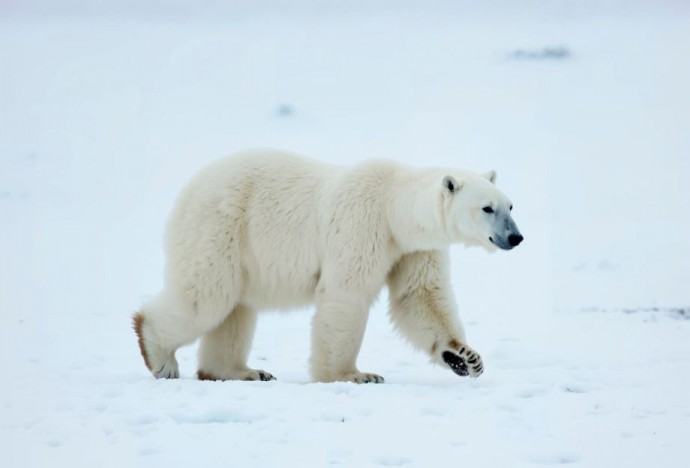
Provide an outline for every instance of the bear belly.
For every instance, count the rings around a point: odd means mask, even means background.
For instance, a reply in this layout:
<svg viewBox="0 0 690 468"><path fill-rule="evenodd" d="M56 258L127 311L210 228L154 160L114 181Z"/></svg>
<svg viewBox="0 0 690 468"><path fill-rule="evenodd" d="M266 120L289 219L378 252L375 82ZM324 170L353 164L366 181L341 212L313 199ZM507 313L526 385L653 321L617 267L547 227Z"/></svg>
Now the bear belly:
<svg viewBox="0 0 690 468"><path fill-rule="evenodd" d="M314 301L315 291L320 279L320 268L318 263L314 263L308 268L291 268L287 265L257 265L247 270L241 302L255 309L292 309L311 305Z"/></svg>

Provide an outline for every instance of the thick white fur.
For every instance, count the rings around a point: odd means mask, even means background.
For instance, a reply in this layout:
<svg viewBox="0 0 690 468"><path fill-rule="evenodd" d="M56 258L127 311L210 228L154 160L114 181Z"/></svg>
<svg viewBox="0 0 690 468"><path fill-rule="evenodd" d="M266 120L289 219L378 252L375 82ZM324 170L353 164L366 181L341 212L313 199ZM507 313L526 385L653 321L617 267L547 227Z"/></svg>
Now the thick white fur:
<svg viewBox="0 0 690 468"><path fill-rule="evenodd" d="M311 371L315 381L383 382L379 375L358 371L356 362L368 316L369 307L385 284L390 290L390 318L401 334L440 365L447 366L441 356L444 350L477 357L479 363L468 370L472 377L482 373L481 359L469 347L456 309L449 277L448 246L458 242L494 249L489 239L492 227L484 218L480 208L487 203L506 208L510 201L491 183L496 173L485 175L450 169L415 169L381 160L348 167L330 165L278 151L246 151L212 164L196 175L181 194L167 224L165 286L161 293L141 308L141 338L150 369L156 377L177 377L179 373L174 350L202 336L199 358L199 375L219 379L257 380L272 377L266 372L246 367L258 311L316 305L313 321ZM443 181L449 175L455 193Z"/></svg>

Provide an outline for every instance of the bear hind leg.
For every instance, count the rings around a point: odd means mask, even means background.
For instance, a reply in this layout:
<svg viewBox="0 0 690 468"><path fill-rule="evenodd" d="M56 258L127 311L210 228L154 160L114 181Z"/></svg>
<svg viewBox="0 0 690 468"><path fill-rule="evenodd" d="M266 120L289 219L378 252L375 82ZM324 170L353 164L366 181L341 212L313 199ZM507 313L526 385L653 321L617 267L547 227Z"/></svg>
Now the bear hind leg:
<svg viewBox="0 0 690 468"><path fill-rule="evenodd" d="M133 327L137 336L140 352L144 360L146 366L156 378L179 378L179 367L175 355L176 348L170 349L164 348L157 344L152 335L153 331L151 330L150 321L146 319L144 313L140 311L134 314L133 319Z"/></svg>
<svg viewBox="0 0 690 468"><path fill-rule="evenodd" d="M209 330L217 326L225 317L231 308L214 306L207 302L200 304L191 304L164 290L161 294L146 304L133 316L133 326L137 336L140 350L146 366L156 378L179 378L179 367L175 355L176 350L180 347L191 343Z"/></svg>
<svg viewBox="0 0 690 468"><path fill-rule="evenodd" d="M205 334L202 338L199 350L199 364L197 376L201 380L228 380L260 381L276 380L273 375L263 370L252 369L247 366L247 362L256 326L257 317L255 311L245 306L237 306L217 327Z"/></svg>

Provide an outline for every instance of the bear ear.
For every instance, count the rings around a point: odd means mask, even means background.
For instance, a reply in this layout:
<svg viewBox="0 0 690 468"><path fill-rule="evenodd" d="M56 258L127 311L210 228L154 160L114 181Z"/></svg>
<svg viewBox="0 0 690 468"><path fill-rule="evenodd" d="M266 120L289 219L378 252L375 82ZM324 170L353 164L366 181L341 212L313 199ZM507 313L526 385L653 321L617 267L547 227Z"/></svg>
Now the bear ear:
<svg viewBox="0 0 690 468"><path fill-rule="evenodd" d="M442 184L444 188L450 193L454 193L458 191L462 188L462 183L457 181L454 177L448 175L443 178Z"/></svg>
<svg viewBox="0 0 690 468"><path fill-rule="evenodd" d="M497 177L497 174L495 170L492 170L482 175L487 179L494 185Z"/></svg>

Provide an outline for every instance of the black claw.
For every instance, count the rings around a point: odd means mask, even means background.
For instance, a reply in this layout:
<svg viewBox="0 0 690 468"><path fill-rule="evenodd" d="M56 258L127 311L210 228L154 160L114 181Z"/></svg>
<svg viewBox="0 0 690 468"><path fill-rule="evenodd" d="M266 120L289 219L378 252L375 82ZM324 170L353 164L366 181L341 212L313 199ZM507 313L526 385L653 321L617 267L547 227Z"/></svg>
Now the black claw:
<svg viewBox="0 0 690 468"><path fill-rule="evenodd" d="M445 351L442 355L444 362L449 365L449 366L453 372L460 376L468 376L469 372L467 364L463 358L450 351Z"/></svg>
<svg viewBox="0 0 690 468"><path fill-rule="evenodd" d="M479 359L475 356L473 357L469 359L468 358L468 363L472 364L476 364L478 360Z"/></svg>

